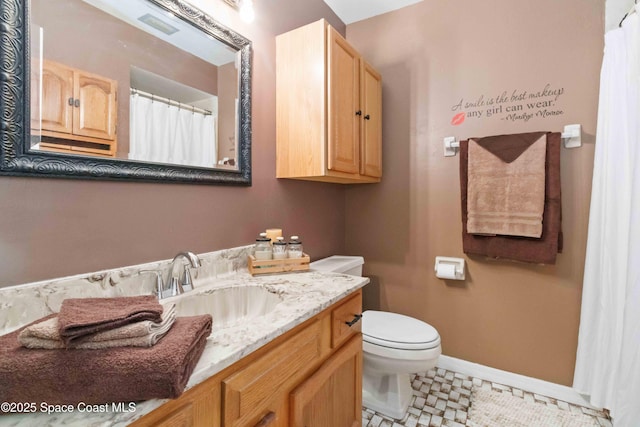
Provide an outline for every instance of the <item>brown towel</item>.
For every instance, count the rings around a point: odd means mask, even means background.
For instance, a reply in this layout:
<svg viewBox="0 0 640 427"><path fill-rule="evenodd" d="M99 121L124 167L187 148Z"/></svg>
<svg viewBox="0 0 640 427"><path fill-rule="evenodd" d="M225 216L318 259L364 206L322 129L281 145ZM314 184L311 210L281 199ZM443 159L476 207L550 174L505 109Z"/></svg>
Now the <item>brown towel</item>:
<svg viewBox="0 0 640 427"><path fill-rule="evenodd" d="M96 350L46 350L28 349L21 346L17 339L20 329L0 338L0 401L27 402L46 402L50 404L75 404L82 402L89 404L98 404L112 402L127 402L160 398L176 398L182 393L204 349L207 337L211 334L211 315L189 317L177 317L169 333L152 348L125 347Z"/></svg>
<svg viewBox="0 0 640 427"><path fill-rule="evenodd" d="M160 323L163 307L158 302L157 297L149 295L129 297L65 299L62 303L58 318L61 339L68 345L74 342L80 342L88 336L100 332L117 328L128 324L146 320Z"/></svg>
<svg viewBox="0 0 640 427"><path fill-rule="evenodd" d="M97 349L132 346L137 347L149 347L155 345L172 327L176 317L175 304L171 305L163 310L161 322L142 321L126 325L110 330L93 334L80 342L70 344L66 347L59 334L58 316L53 317L23 329L18 338L23 347L38 349L59 349L67 347L81 349Z"/></svg>
<svg viewBox="0 0 640 427"><path fill-rule="evenodd" d="M487 236L468 234L467 229L467 176L468 154L468 141L461 141L460 148L460 173L461 195L463 251L468 254L482 255L493 258L500 258L533 263L555 264L556 254L562 252L561 209L560 158L561 137L560 133L547 133L547 147L545 161L546 180L545 187L545 207L543 215L542 234L539 239L511 236Z"/></svg>
<svg viewBox="0 0 640 427"><path fill-rule="evenodd" d="M541 132L532 134L506 135L469 140L468 144L467 231L473 234L522 236L540 238L542 231L542 218L544 209L545 189L545 168L546 134Z"/></svg>

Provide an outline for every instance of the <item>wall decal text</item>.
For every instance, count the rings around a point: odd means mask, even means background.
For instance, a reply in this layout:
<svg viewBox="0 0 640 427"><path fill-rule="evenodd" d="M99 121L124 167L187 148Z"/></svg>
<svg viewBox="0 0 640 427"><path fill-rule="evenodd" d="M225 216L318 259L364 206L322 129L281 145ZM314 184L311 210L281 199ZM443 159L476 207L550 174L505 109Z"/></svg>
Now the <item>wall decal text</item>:
<svg viewBox="0 0 640 427"><path fill-rule="evenodd" d="M518 121L527 122L534 117L543 119L556 116L563 115L564 111L558 106L558 102L565 92L564 87L555 87L547 83L544 88L531 90L518 89L501 91L498 95L481 94L478 98L469 100L463 98L451 107L451 111L455 113L451 120L451 125L456 126L462 124L468 119L497 119L514 122Z"/></svg>

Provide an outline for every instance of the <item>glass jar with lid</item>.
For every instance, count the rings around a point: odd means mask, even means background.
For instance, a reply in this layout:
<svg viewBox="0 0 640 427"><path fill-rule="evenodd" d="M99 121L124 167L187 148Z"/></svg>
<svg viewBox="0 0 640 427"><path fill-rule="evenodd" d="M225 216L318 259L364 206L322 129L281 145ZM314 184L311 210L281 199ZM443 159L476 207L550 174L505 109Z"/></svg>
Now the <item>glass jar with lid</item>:
<svg viewBox="0 0 640 427"><path fill-rule="evenodd" d="M292 236L288 244L288 258L301 258L303 255L303 249L302 242L298 236Z"/></svg>
<svg viewBox="0 0 640 427"><path fill-rule="evenodd" d="M254 256L256 260L268 260L273 258L273 252L271 244L271 239L266 236L266 233L260 233L259 237L256 240L254 247Z"/></svg>
<svg viewBox="0 0 640 427"><path fill-rule="evenodd" d="M284 238L280 236L281 237L277 237L275 242L273 242L273 259L283 259L287 258L287 244L284 240Z"/></svg>

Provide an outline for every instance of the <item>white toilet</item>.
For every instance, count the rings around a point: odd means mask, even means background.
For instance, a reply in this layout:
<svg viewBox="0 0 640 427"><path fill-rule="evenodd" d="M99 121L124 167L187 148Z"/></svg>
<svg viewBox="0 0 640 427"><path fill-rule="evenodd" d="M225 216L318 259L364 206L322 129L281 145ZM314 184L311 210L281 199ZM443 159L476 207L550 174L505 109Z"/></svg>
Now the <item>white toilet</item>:
<svg viewBox="0 0 640 427"><path fill-rule="evenodd" d="M405 415L412 396L412 389L410 381L410 374L424 372L434 368L441 353L441 346L439 334L431 325L414 318L394 313L368 310L363 313L362 323L363 345L363 406L393 418L400 419ZM311 263L310 267L316 270L334 272L362 276L363 257L333 256Z"/></svg>

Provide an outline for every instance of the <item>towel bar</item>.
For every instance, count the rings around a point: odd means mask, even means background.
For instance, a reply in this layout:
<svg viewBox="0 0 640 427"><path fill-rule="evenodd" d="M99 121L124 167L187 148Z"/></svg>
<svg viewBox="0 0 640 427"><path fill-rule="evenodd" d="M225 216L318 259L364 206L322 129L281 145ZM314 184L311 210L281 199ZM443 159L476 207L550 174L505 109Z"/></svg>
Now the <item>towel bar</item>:
<svg viewBox="0 0 640 427"><path fill-rule="evenodd" d="M561 135L564 148L577 148L582 146L581 138L581 124L573 124L571 125L566 125ZM444 137L444 156L447 157L455 156L460 148L460 143L454 136Z"/></svg>

